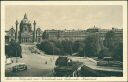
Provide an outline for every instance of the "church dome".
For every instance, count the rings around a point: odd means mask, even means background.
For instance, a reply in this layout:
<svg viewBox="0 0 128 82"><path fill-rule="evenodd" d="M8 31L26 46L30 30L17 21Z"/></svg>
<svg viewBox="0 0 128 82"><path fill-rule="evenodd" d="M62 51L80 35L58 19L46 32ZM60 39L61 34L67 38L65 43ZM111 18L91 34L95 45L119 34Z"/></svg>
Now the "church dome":
<svg viewBox="0 0 128 82"><path fill-rule="evenodd" d="M30 24L30 22L27 17L26 12L24 16L24 17L21 21L22 24Z"/></svg>
<svg viewBox="0 0 128 82"><path fill-rule="evenodd" d="M20 27L20 31L23 32L27 31L27 32L31 31L32 25L31 27L31 23L28 19L26 14L25 14L23 19L21 20Z"/></svg>

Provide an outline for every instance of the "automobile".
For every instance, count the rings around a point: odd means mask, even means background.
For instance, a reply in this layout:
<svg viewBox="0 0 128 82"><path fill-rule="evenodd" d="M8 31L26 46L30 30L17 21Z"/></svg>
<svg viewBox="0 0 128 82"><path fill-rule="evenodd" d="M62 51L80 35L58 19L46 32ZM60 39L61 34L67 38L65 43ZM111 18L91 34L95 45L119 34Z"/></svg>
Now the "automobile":
<svg viewBox="0 0 128 82"><path fill-rule="evenodd" d="M111 57L104 57L103 59L97 62L97 66L106 66L111 64L109 62L113 60Z"/></svg>
<svg viewBox="0 0 128 82"><path fill-rule="evenodd" d="M113 61L113 58L111 57L104 57L103 60L106 61Z"/></svg>
<svg viewBox="0 0 128 82"><path fill-rule="evenodd" d="M17 63L16 65L12 67L12 71L15 72L20 71L27 70L27 65L24 63Z"/></svg>
<svg viewBox="0 0 128 82"><path fill-rule="evenodd" d="M108 62L106 61L98 61L97 64L97 66L104 66L108 64Z"/></svg>
<svg viewBox="0 0 128 82"><path fill-rule="evenodd" d="M117 67L123 67L123 62L117 61L111 61L108 63L112 66Z"/></svg>
<svg viewBox="0 0 128 82"><path fill-rule="evenodd" d="M121 67L123 66L123 63L119 61L115 61L110 57L104 57L103 59L97 62L97 66L108 66Z"/></svg>

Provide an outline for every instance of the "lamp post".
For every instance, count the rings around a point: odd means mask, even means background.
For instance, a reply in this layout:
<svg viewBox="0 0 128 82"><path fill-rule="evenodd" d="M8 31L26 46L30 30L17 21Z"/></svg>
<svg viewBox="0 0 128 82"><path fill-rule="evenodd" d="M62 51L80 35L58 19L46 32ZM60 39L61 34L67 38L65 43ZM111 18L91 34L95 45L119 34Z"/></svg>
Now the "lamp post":
<svg viewBox="0 0 128 82"><path fill-rule="evenodd" d="M36 30L35 32L36 28L36 24L35 19L33 24L34 26L34 30L33 41L33 42L37 41L35 40L36 38Z"/></svg>
<svg viewBox="0 0 128 82"><path fill-rule="evenodd" d="M16 51L16 57L17 55L16 60L16 64L17 62L17 56L18 58L17 53L17 49Z"/></svg>
<svg viewBox="0 0 128 82"><path fill-rule="evenodd" d="M15 39L17 43L18 41L18 24L19 24L17 20L16 21L15 25L16 23L16 28Z"/></svg>
<svg viewBox="0 0 128 82"><path fill-rule="evenodd" d="M53 56L54 54L54 45L53 47L54 44L52 42L53 52ZM53 58L54 60L54 57Z"/></svg>
<svg viewBox="0 0 128 82"><path fill-rule="evenodd" d="M84 48L84 58L85 56L85 46Z"/></svg>
<svg viewBox="0 0 128 82"><path fill-rule="evenodd" d="M70 42L70 55L72 55L72 47Z"/></svg>

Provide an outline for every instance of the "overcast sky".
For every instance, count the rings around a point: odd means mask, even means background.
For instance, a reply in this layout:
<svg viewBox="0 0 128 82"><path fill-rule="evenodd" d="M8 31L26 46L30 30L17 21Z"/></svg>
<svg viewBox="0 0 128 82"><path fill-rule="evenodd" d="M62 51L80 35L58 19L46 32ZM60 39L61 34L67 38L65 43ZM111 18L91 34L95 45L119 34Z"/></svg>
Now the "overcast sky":
<svg viewBox="0 0 128 82"><path fill-rule="evenodd" d="M6 30L10 29L13 26L15 26L15 21L17 20L20 22L23 18L25 13L27 13L28 19L33 23L34 19L37 23L37 26L41 28L42 30L51 29L85 29L93 27L94 25L98 27L99 28L107 28L109 29L113 27L120 28L122 28L123 19L122 6L103 6L92 6L82 5L84 6L76 5L57 5L59 6L52 5L32 6L21 6L9 5L11 6L6 6L6 26Z"/></svg>

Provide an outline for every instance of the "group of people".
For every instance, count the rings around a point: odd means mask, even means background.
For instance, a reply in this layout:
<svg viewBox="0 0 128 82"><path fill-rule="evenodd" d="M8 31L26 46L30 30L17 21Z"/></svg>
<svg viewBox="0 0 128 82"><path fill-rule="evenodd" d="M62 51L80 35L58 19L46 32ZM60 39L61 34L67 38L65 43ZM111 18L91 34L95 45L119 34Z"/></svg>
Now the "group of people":
<svg viewBox="0 0 128 82"><path fill-rule="evenodd" d="M51 58L50 59L45 61L44 63L47 64L50 62L53 62L54 58L55 57Z"/></svg>

